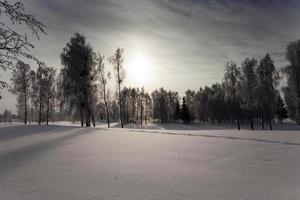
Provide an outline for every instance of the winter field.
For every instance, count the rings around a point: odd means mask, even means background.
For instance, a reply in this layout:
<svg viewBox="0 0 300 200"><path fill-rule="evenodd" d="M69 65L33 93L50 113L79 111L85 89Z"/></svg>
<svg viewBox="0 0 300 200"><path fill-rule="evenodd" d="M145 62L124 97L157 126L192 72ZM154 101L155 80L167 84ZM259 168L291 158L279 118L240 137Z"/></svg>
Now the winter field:
<svg viewBox="0 0 300 200"><path fill-rule="evenodd" d="M275 125L273 131L264 131L260 130L252 131L245 129L238 131L231 126L209 125L150 125L142 127L113 128L107 129L103 124L95 128L80 128L73 124L61 123L60 125L42 126L31 125L27 126L17 125L0 125L0 200L78 199L129 200L151 199L172 200L220 200L251 200L255 199L270 200L300 200L300 134L299 127L293 124Z"/></svg>

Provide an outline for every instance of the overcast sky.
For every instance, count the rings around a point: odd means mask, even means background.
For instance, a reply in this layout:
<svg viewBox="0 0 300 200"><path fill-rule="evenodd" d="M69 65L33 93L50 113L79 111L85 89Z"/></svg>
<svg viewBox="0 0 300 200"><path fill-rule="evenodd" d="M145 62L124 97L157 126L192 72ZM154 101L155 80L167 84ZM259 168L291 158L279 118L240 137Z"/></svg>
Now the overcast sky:
<svg viewBox="0 0 300 200"><path fill-rule="evenodd" d="M36 46L32 53L49 65L59 69L61 66L59 54L74 32L83 33L96 52L100 52L109 57L118 46L125 49L125 67L127 71L127 79L125 84L129 86L139 86L144 85L146 89L151 91L155 88L163 87L183 93L188 88L197 90L200 86L209 85L214 82L222 81L225 63L231 60L239 64L245 57L253 57L260 60L266 53L270 53L278 69L285 64L284 52L289 41L300 39L300 22L299 17L300 1L294 0L83 0L25 0L24 5L26 10L45 24L48 35L42 37L40 41L34 41ZM140 80L135 80L132 66L141 56L143 61L137 63L147 65L147 75L144 82ZM4 91L4 97L0 102L0 113L6 107L15 111L15 100ZM2 71L2 77L9 78ZM138 71L143 73L143 69Z"/></svg>

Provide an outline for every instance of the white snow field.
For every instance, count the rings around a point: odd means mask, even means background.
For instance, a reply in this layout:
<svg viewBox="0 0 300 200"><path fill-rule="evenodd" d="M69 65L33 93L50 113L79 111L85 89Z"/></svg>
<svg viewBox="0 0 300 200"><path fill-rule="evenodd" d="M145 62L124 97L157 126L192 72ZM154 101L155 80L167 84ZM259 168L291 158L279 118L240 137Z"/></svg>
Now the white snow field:
<svg viewBox="0 0 300 200"><path fill-rule="evenodd" d="M9 126L0 128L0 200L7 200L97 200L220 200L300 200L300 132L295 127L285 129L283 125L280 131L253 131L245 130L239 131L229 128L223 130L219 129L201 130L176 127L160 127L156 129L83 128L62 126L42 126L31 125L27 126Z"/></svg>

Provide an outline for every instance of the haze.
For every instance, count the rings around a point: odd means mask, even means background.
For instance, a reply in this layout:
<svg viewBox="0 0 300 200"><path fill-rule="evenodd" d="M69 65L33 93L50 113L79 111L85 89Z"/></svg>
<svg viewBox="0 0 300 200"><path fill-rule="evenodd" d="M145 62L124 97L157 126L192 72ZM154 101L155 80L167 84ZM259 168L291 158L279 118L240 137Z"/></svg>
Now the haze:
<svg viewBox="0 0 300 200"><path fill-rule="evenodd" d="M111 55L116 48L120 47L125 49L125 66L127 73L125 86L143 86L149 91L162 86L168 89L175 90L182 94L187 88L195 89L221 80L223 76L224 66L227 61L232 60L239 64L244 57L254 57L260 60L267 52L272 56L277 68L284 66L285 62L284 54L287 43L299 38L300 31L299 10L300 5L299 1L286 1L282 0L264 1L254 1L218 0L214 1L198 0L121 0L90 0L82 1L66 0L62 1L58 0L27 0L24 4L27 11L35 16L46 25L48 35L35 42L36 46L33 52L38 58L57 68L61 66L59 55L66 43L74 32L84 33L89 43L93 46L94 50L103 53L107 57ZM1 102L0 113L5 108L15 111L15 101L11 94L4 92ZM9 80L5 73L1 75L4 80Z"/></svg>

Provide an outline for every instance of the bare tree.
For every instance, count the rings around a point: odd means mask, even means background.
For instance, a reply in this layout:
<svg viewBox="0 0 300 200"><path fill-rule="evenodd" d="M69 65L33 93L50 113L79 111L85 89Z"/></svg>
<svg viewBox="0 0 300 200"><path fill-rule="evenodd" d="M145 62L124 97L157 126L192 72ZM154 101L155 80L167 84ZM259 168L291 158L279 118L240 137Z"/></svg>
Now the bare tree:
<svg viewBox="0 0 300 200"><path fill-rule="evenodd" d="M24 114L24 124L27 124L27 114L28 100L30 85L30 66L19 60L13 71L11 80L13 84L13 86L10 91L17 96L18 102L19 114Z"/></svg>
<svg viewBox="0 0 300 200"><path fill-rule="evenodd" d="M255 95L257 91L257 81L255 71L255 67L256 69L257 62L254 58L250 59L251 58L246 58L242 63L241 67L240 86L239 90L241 98L242 98L242 105L248 112L249 110L249 116L250 126L252 130L254 130L253 117L253 110L254 110L256 106Z"/></svg>
<svg viewBox="0 0 300 200"><path fill-rule="evenodd" d="M123 129L123 114L122 101L121 90L121 86L125 78L125 73L123 65L124 60L123 53L124 52L123 49L118 48L114 54L109 59L110 62L113 66L115 71L118 88L118 92L119 108L120 116L121 126Z"/></svg>
<svg viewBox="0 0 300 200"><path fill-rule="evenodd" d="M106 88L107 84L107 80L111 78L111 74L109 72L107 73L106 74L104 60L104 56L102 56L99 52L98 56L97 61L98 67L97 65L97 70L99 74L99 78L102 90L103 101L104 101L106 111L106 115L108 128L110 128L109 107L108 109L107 93Z"/></svg>
<svg viewBox="0 0 300 200"><path fill-rule="evenodd" d="M25 25L38 40L40 34L46 34L45 30L45 26L32 15L25 12L25 8L21 2L12 3L6 0L0 2L0 16L1 20L0 25L0 69L5 70L13 69L17 61L19 61L19 56L38 61L32 54L28 53L28 50L34 48L34 45L29 41L26 33L22 33L18 32L10 26L21 25ZM5 82L0 80L1 88L6 86ZM11 22L12 25L8 25L4 23L4 21Z"/></svg>
<svg viewBox="0 0 300 200"><path fill-rule="evenodd" d="M265 117L268 122L271 130L273 129L272 126L272 117L274 113L273 109L274 107L276 96L276 88L278 84L278 73L272 60L268 53L260 62L256 69L257 78L259 95L259 104L261 111L262 127L264 130L264 123Z"/></svg>
<svg viewBox="0 0 300 200"><path fill-rule="evenodd" d="M48 125L49 117L50 104L50 100L54 95L55 71L54 68L48 67L43 64L41 64L38 68L36 74L36 84L35 89L37 94L37 98L39 109L38 122L39 126L45 118ZM46 109L46 117L44 112Z"/></svg>
<svg viewBox="0 0 300 200"><path fill-rule="evenodd" d="M224 81L225 89L227 93L227 97L233 101L233 108L234 114L237 120L238 128L239 131L240 129L239 108L239 105L237 99L237 93L239 85L238 80L239 75L240 77L240 71L236 64L232 62L228 62L226 65L224 77Z"/></svg>

